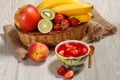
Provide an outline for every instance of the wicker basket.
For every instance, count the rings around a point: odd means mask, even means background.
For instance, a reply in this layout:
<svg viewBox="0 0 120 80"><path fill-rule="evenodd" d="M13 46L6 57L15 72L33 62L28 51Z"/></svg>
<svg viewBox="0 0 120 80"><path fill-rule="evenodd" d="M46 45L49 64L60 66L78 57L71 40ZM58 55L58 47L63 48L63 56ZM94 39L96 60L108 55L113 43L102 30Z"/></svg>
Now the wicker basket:
<svg viewBox="0 0 120 80"><path fill-rule="evenodd" d="M16 29L18 33L19 37L23 44L27 46L28 47L34 42L36 41L44 43L49 46L55 46L60 42L66 40L80 40L85 36L87 28L85 25L85 23L80 25L79 25L75 27L70 27L66 30L60 31L52 31L47 34L42 34L39 32L24 32L20 30Z"/></svg>

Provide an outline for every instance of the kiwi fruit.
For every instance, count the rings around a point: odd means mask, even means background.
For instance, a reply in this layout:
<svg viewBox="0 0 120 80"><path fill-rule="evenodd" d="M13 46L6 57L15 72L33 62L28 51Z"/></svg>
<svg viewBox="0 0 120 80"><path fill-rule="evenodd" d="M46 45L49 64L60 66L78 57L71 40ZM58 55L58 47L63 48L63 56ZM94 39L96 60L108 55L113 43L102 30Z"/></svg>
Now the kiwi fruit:
<svg viewBox="0 0 120 80"><path fill-rule="evenodd" d="M51 9L42 9L40 12L41 17L45 19L53 20L55 16L55 12Z"/></svg>

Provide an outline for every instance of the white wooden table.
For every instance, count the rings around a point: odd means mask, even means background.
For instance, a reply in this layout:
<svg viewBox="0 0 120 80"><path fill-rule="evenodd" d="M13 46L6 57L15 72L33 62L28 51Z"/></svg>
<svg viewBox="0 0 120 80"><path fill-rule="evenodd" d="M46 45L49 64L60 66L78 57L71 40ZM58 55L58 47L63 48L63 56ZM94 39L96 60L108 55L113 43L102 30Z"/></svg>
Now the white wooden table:
<svg viewBox="0 0 120 80"><path fill-rule="evenodd" d="M62 65L57 59L53 52L47 59L45 62L39 63L33 62L32 60L28 60L21 62L19 60L16 56L14 52L9 45L5 37L5 35L0 35L0 80L62 80L64 79L56 74L56 69ZM119 30L116 35L108 37L107 37L96 43L93 43L94 46L95 44L96 51L95 49L95 53L93 57L93 64L91 69L89 69L87 65L88 61L86 61L84 65L81 68L80 66L80 70L78 74L74 76L73 80L119 80L120 78L120 53L120 46L119 42L120 38L120 30Z"/></svg>
<svg viewBox="0 0 120 80"><path fill-rule="evenodd" d="M3 13L0 13L1 19L0 20L0 43L0 80L63 80L65 79L61 77L56 74L56 70L61 64L56 58L56 57L53 52L47 59L45 62L41 63L36 63L30 60L28 60L21 62L17 57L14 52L9 45L8 41L6 39L3 31L2 28L3 25L8 23L9 24L13 24L13 14L17 7L26 3L30 3L37 4L37 3L42 0L37 1L33 0L10 0L10 4L9 2L7 6L4 7L8 7L4 10L3 7L4 9L3 5L6 4L7 0L0 0L3 2L1 3L0 4L0 12L3 10ZM93 62L92 67L90 70L87 66L88 61L85 62L85 63L80 69L79 73L77 75L76 74L72 80L120 80L120 38L120 6L118 5L120 2L119 0L80 0L82 1L89 2L94 5L94 6L101 14L106 19L110 22L117 26L118 30L116 34L112 36L109 36L105 38L98 42L92 44L95 45L95 53L93 57ZM2 14L5 13L7 14Z"/></svg>

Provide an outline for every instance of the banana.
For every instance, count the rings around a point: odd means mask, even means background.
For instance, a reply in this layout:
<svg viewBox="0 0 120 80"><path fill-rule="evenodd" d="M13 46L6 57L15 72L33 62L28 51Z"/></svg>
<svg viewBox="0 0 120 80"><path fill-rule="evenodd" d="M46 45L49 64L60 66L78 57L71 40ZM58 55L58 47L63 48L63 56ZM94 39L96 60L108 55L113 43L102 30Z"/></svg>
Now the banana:
<svg viewBox="0 0 120 80"><path fill-rule="evenodd" d="M93 17L93 16L89 11L87 14L77 15L68 17L71 18L75 18L79 20L81 22L86 22L90 21Z"/></svg>
<svg viewBox="0 0 120 80"><path fill-rule="evenodd" d="M68 16L76 15L85 14L92 10L93 8L94 7L90 4L84 3L76 3L72 4L69 4L61 5L53 8L51 9L57 13L60 13L65 15Z"/></svg>
<svg viewBox="0 0 120 80"><path fill-rule="evenodd" d="M51 8L55 7L66 4L70 4L79 3L79 0L53 0L55 1L51 0L45 0L43 1L37 5L37 8L39 11L44 8Z"/></svg>

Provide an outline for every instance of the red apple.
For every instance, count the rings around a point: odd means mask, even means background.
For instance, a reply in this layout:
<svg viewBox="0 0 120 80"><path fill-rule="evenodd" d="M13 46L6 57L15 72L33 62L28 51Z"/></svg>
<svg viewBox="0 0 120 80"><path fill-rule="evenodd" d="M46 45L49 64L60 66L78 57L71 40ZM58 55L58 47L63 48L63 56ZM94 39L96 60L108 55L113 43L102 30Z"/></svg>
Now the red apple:
<svg viewBox="0 0 120 80"><path fill-rule="evenodd" d="M38 21L41 19L39 12L37 9L37 8L30 4L26 4L28 5L25 5L16 11L15 15L14 16L14 21L16 26L20 29L26 31L32 31L37 28Z"/></svg>
<svg viewBox="0 0 120 80"><path fill-rule="evenodd" d="M43 61L46 59L49 53L49 49L48 48L45 44L39 42L36 42L32 43L28 50L28 54L29 58L33 60L38 62Z"/></svg>

